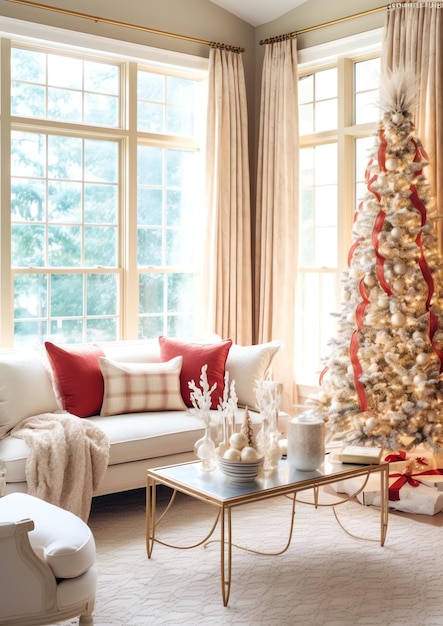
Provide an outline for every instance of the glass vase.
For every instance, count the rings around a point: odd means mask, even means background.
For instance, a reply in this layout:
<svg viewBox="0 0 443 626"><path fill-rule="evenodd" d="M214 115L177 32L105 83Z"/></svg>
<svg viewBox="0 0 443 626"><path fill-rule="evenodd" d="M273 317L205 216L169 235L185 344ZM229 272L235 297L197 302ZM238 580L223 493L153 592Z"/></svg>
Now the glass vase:
<svg viewBox="0 0 443 626"><path fill-rule="evenodd" d="M201 461L202 470L207 471L211 471L215 469L216 465L216 446L211 435L211 428L206 426L204 436L197 441L194 446L194 453Z"/></svg>
<svg viewBox="0 0 443 626"><path fill-rule="evenodd" d="M263 456L264 460L263 469L266 471L274 470L278 467L278 463L281 457L281 449L278 442L279 436L275 419L264 417L262 423L262 425L257 437L257 446L260 456Z"/></svg>

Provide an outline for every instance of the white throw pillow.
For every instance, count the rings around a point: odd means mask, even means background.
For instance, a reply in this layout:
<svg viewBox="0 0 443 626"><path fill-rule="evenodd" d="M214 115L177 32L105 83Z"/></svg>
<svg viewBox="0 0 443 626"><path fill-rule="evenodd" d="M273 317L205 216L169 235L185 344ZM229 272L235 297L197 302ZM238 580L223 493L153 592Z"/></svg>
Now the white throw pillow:
<svg viewBox="0 0 443 626"><path fill-rule="evenodd" d="M140 412L176 410L186 410L180 391L180 375L183 357L179 356L169 361L160 363L123 363L114 361L100 356L99 361L104 381L104 395L100 415L104 416Z"/></svg>
<svg viewBox="0 0 443 626"><path fill-rule="evenodd" d="M273 341L265 343L247 346L241 346L237 344L232 345L228 354L226 365L226 369L229 373L229 381L235 380L235 388L238 399L238 404L253 409L257 409L256 390L256 386L259 381L266 380L270 377L272 361L283 344L279 341Z"/></svg>
<svg viewBox="0 0 443 626"><path fill-rule="evenodd" d="M53 389L48 367L34 350L24 350L13 353L7 353L0 355L0 438L2 438L22 420L37 414L57 411L59 407Z"/></svg>

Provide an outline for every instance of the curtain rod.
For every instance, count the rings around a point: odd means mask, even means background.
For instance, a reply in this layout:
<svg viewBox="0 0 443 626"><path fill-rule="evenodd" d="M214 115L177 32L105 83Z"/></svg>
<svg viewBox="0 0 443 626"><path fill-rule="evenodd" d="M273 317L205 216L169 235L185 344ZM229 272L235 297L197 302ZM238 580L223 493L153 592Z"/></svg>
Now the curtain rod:
<svg viewBox="0 0 443 626"><path fill-rule="evenodd" d="M378 12L385 10L386 6L385 5L376 8L367 10L359 13L344 17L320 24L289 33L287 34L269 38L259 41L260 45L274 43L298 36L298 35L345 22L357 18L362 17Z"/></svg>
<svg viewBox="0 0 443 626"><path fill-rule="evenodd" d="M214 42L192 37L159 30L135 24L123 22L97 16L37 3L30 0L5 0L8 2L19 4L24 6L46 10L74 17L86 19L99 23L104 23L110 25L117 26L140 31L167 37L169 37L200 44L207 45L210 47L224 49L234 52L239 53L245 52L245 48Z"/></svg>

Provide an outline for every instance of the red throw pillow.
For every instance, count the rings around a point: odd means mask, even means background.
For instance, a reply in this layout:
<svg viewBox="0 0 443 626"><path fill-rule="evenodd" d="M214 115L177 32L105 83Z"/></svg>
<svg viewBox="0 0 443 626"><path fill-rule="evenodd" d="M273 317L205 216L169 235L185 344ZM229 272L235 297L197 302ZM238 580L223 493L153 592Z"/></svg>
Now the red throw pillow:
<svg viewBox="0 0 443 626"><path fill-rule="evenodd" d="M188 407L192 406L188 384L192 379L199 387L202 367L206 364L208 365L207 372L208 383L210 387L217 382L217 386L211 397L211 408L216 409L223 396L224 386L225 366L229 350L232 344L231 339L209 344L199 343L189 343L161 336L159 340L162 361L167 361L177 356L183 356L183 362L180 377L181 394L185 403Z"/></svg>
<svg viewBox="0 0 443 626"><path fill-rule="evenodd" d="M70 413L79 417L85 417L100 414L104 391L104 383L99 362L99 357L106 356L101 348L94 346L83 348L76 348L68 351L47 341L45 345L63 403L63 408Z"/></svg>

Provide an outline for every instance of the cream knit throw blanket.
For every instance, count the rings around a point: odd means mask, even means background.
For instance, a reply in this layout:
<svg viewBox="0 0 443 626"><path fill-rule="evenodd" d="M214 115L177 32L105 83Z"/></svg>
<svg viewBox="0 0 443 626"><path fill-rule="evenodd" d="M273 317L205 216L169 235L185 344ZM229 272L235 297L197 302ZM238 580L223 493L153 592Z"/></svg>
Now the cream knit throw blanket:
<svg viewBox="0 0 443 626"><path fill-rule="evenodd" d="M78 516L84 521L88 521L93 493L106 473L109 457L109 442L106 434L88 419L82 419L67 413L45 413L28 418L16 425L10 434L15 437L25 440L30 450L26 465L26 478L28 486L28 493L70 511Z"/></svg>

